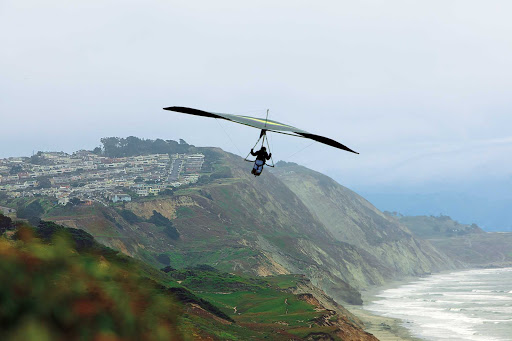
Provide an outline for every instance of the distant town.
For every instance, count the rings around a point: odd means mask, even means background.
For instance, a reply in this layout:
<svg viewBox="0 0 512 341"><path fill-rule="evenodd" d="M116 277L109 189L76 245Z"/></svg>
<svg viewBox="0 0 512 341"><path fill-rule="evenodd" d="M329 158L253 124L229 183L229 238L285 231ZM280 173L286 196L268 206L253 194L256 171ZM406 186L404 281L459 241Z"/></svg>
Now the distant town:
<svg viewBox="0 0 512 341"><path fill-rule="evenodd" d="M131 201L134 196L143 197L153 195L158 195L166 190L197 182L204 162L204 155L199 153L195 154L155 154L114 158L98 155L90 151L81 150L72 154L61 152L39 152L31 157L12 157L0 160L0 193L4 193L10 198L42 196L54 197L57 203L64 206L72 200L80 200L90 204L96 201L106 206L108 202Z"/></svg>

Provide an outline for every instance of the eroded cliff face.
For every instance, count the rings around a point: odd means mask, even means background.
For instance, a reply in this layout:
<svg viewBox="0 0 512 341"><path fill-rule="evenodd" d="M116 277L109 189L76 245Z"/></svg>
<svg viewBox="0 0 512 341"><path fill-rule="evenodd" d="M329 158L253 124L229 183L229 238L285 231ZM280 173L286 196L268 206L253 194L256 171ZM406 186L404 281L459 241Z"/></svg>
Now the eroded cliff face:
<svg viewBox="0 0 512 341"><path fill-rule="evenodd" d="M406 228L388 219L364 199L324 176L305 169L306 175L298 173L297 167L279 167L272 173L267 170L258 179L250 174L251 165L234 155L218 151L217 165L229 170L228 176L176 191L173 196L149 198L131 202L123 207L86 209L81 214L49 215L45 218L59 221L67 225L82 228L97 236L101 242L159 266L170 265L177 268L199 264L207 264L228 272L241 272L256 275L270 275L292 273L303 274L332 298L360 305L361 299L358 290L374 284L381 284L398 276L420 274L451 266L446 259L427 243L414 239ZM179 238L170 238L163 227L149 222L154 210L170 220L179 233ZM127 210L139 217L137 222L127 221L121 210ZM167 259L169 264L161 263Z"/></svg>
<svg viewBox="0 0 512 341"><path fill-rule="evenodd" d="M337 240L345 242L363 249L378 259L381 264L393 272L393 276L417 275L456 267L452 261L442 253L438 251L428 242L414 237L408 229L397 221L387 216L381 212L365 199L326 176L301 166L289 163L280 163L273 173L290 189L294 192L315 216Z"/></svg>

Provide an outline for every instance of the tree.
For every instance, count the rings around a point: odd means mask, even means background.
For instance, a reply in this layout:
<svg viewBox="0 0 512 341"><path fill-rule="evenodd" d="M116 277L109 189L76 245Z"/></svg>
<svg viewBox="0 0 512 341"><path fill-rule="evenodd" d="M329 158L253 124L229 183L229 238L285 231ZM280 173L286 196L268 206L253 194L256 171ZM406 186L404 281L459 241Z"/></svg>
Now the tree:
<svg viewBox="0 0 512 341"><path fill-rule="evenodd" d="M171 152L170 147L167 142L161 139L156 139L153 143L151 148L154 153L161 154L165 154Z"/></svg>
<svg viewBox="0 0 512 341"><path fill-rule="evenodd" d="M75 197L74 197L69 200L69 204L73 205L71 206L76 206L80 204L81 202L81 200L79 198Z"/></svg>
<svg viewBox="0 0 512 341"><path fill-rule="evenodd" d="M43 188L51 188L51 183L49 179L50 178L40 178L38 181L38 188L42 189Z"/></svg>
<svg viewBox="0 0 512 341"><path fill-rule="evenodd" d="M173 195L173 191L170 189L167 188L159 192L159 195L166 195L171 196Z"/></svg>
<svg viewBox="0 0 512 341"><path fill-rule="evenodd" d="M161 214L155 210L153 210L153 214L151 218L147 220L149 221L148 222L152 223L157 226L164 227L163 232L170 238L175 240L179 238L181 236L180 235L176 228L174 227L172 222Z"/></svg>
<svg viewBox="0 0 512 341"><path fill-rule="evenodd" d="M103 145L103 155L110 157L124 157L137 155L154 154L154 153L163 154L184 153L195 147L188 144L183 140L181 138L179 143L172 140L165 140L159 139L155 140L147 139L141 139L134 136L130 136L126 138L110 137L102 138L101 142ZM97 154L101 154L101 148L98 147L94 152Z"/></svg>
<svg viewBox="0 0 512 341"><path fill-rule="evenodd" d="M156 258L161 264L165 265L169 265L171 261L169 256L165 254L159 254Z"/></svg>
<svg viewBox="0 0 512 341"><path fill-rule="evenodd" d="M123 219L125 219L128 223L133 224L137 223L141 221L139 217L129 210L123 209L119 211L119 213Z"/></svg>
<svg viewBox="0 0 512 341"><path fill-rule="evenodd" d="M120 142L120 138L116 137L108 137L104 138L100 138L102 139L100 140L103 145L103 149L106 156L113 157L119 157Z"/></svg>
<svg viewBox="0 0 512 341"><path fill-rule="evenodd" d="M48 164L49 162L42 156L42 152L40 151L38 151L38 152L30 157L29 161L30 163L39 165Z"/></svg>
<svg viewBox="0 0 512 341"><path fill-rule="evenodd" d="M10 175L15 175L23 171L23 167L20 165L15 165L12 167L11 168L9 172Z"/></svg>

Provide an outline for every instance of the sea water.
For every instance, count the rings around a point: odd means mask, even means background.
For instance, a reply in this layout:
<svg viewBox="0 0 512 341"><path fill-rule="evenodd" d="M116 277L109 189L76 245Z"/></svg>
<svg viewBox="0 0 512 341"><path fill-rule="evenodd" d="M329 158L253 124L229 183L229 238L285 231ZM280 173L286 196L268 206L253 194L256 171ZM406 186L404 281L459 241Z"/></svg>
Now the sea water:
<svg viewBox="0 0 512 341"><path fill-rule="evenodd" d="M503 268L499 269L479 269L432 275L396 288L384 290L377 294L375 299L364 308L377 314L401 319L414 336L427 340L483 340L487 341L498 340L512 340L512 268Z"/></svg>

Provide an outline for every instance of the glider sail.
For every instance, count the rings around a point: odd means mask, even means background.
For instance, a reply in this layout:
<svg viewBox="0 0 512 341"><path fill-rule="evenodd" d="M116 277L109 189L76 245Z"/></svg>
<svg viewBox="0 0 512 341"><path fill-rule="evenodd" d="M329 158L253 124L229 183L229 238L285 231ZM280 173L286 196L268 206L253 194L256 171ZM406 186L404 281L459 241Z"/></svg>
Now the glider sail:
<svg viewBox="0 0 512 341"><path fill-rule="evenodd" d="M166 110L193 115L213 118L222 119L249 126L263 130L300 137L311 139L324 144L347 151L357 154L360 154L338 142L329 138L318 135L312 134L308 132L292 126L271 120L246 116L221 113L209 112L191 108L174 106L172 107L162 108Z"/></svg>

